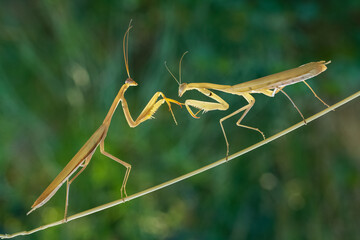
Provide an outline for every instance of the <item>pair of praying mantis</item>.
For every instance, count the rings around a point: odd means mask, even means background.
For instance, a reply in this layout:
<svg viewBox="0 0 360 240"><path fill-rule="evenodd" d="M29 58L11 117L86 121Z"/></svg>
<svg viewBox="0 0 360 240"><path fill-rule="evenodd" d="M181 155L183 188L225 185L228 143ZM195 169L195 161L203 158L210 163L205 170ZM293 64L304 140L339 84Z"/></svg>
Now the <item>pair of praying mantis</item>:
<svg viewBox="0 0 360 240"><path fill-rule="evenodd" d="M244 97L248 104L244 106L232 113L220 119L219 122L227 145L226 158L228 157L229 149L229 145L222 122L227 119L241 112L244 112L236 123L238 126L258 131L265 140L264 134L256 128L240 124L243 119L255 103L252 93L260 93L273 98L277 93L281 91L288 97L305 122L304 117L296 106L282 89L286 86L300 82L304 82L318 99L327 106L329 106L318 97L305 80L313 77L321 73L327 69L326 65L331 62L320 61L308 63L293 69L288 70L232 86L208 83L181 83L181 62L186 52L182 56L179 63L179 82L165 64L166 68L179 84L179 98L188 90L197 90L201 93L217 102L208 102L189 99L182 103L166 97L162 92L156 92L135 121L134 121L129 111L127 102L124 95L128 88L139 85L130 77L128 62L128 39L129 33L131 27L131 22L123 38L123 48L125 65L128 77L116 96L103 122L95 132L44 191L33 204L28 214L39 208L52 198L52 197L65 182L67 187L66 194L64 221L67 221L67 214L70 184L83 172L90 161L96 149L100 146L100 153L110 158L124 166L126 170L121 189L121 197L126 196L126 185L131 169L131 165L106 152L104 146L104 142L114 113L119 103L121 102L125 117L130 127L134 128L144 121L151 119L157 110L166 102L176 124L176 120L171 108L171 102L180 106L184 105L192 117L197 118L197 114L202 110L205 112L215 110L220 110L224 111L229 108L229 104L209 89L237 95ZM194 114L190 107L198 108L200 110ZM77 173L72 177L75 172Z"/></svg>

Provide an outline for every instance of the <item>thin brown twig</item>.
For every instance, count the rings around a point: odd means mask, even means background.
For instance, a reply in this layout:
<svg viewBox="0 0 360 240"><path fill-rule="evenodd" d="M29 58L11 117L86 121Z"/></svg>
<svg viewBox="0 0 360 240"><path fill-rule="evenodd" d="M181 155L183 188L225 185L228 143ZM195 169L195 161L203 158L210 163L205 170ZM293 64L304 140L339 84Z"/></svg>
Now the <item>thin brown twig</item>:
<svg viewBox="0 0 360 240"><path fill-rule="evenodd" d="M181 176L168 181L140 192L134 194L123 199L121 199L87 210L73 215L67 218L67 222L83 217L87 216L92 214L115 206L161 189L169 186L176 183L213 168L226 162L227 162L225 158L223 158L213 163ZM270 137L251 146L229 156L228 161L229 161L256 149L292 131L306 124L302 121ZM322 116L356 98L360 96L360 90L354 94L333 105L314 115L306 119L306 122L309 123L314 120ZM17 236L25 235L29 235L42 230L59 225L64 223L63 219L55 222L41 226L37 228L28 231L24 231L12 234L0 234L0 238L3 239L13 238Z"/></svg>

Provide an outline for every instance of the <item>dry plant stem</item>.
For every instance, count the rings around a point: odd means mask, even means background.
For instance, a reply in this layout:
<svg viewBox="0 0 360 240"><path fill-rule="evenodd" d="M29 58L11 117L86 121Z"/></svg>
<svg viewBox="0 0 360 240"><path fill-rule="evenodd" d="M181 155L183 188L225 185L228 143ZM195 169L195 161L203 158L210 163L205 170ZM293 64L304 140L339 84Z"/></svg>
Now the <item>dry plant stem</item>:
<svg viewBox="0 0 360 240"><path fill-rule="evenodd" d="M67 222L83 217L87 216L92 214L112 207L134 199L166 187L213 168L226 162L236 158L242 155L266 144L304 125L304 120L298 123L266 139L255 144L236 153L229 156L227 161L226 158L224 158L194 171L171 180L156 186L150 188L127 197L126 198L117 200L94 208L75 214L67 218ZM354 99L360 96L360 90L354 94L337 103L314 115L306 119L306 122L309 123L314 120L341 106ZM25 235L29 235L36 232L52 227L63 224L64 220L60 220L34 229L33 230L20 232L13 234L6 234L4 235L0 234L0 239L12 238L18 236Z"/></svg>

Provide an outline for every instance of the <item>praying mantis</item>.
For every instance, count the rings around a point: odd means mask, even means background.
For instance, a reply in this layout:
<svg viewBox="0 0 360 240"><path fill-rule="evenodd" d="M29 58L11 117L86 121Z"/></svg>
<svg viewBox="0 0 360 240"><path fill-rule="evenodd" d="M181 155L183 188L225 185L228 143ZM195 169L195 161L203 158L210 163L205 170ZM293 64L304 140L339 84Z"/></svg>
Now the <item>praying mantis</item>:
<svg viewBox="0 0 360 240"><path fill-rule="evenodd" d="M83 172L90 161L96 149L100 146L100 153L125 166L126 170L120 192L123 199L123 192L126 197L126 185L131 169L131 164L121 160L105 151L104 142L114 113L119 103L121 102L123 111L128 124L133 128L145 121L151 119L160 106L166 102L176 124L177 123L171 108L171 102L181 106L180 102L168 98L161 92L156 92L135 121L134 121L129 111L127 102L124 95L128 88L134 86L138 85L130 76L128 62L128 40L129 32L132 27L130 22L129 26L124 36L123 43L124 61L128 77L116 96L102 124L69 162L64 168L37 199L32 206L27 215L39 208L49 201L52 197L65 182L67 186L64 219L65 223L67 220L67 215L69 196L69 188L71 183ZM71 180L70 177L79 169L80 169L75 176ZM163 99L158 100L159 96Z"/></svg>
<svg viewBox="0 0 360 240"><path fill-rule="evenodd" d="M325 105L329 107L314 91L305 80L315 77L327 69L326 65L332 62L331 61L325 62L326 61L311 62L298 67L263 77L246 82L234 85L225 85L209 83L181 83L181 62L187 51L182 56L179 63L179 82L176 78L170 71L165 62L165 66L171 75L177 82L179 85L178 94L181 98L185 92L191 90L196 90L208 97L216 101L217 102L209 102L190 99L187 99L184 104L190 115L195 118L200 118L196 115L202 110L205 112L215 110L220 110L224 111L229 108L229 104L220 97L208 89L210 89L241 96L248 102L248 104L220 119L219 121L226 143L226 159L228 159L229 151L229 145L223 125L223 121L239 113L244 111L240 118L236 123L238 126L254 130L260 133L265 140L265 134L257 128L251 127L246 125L240 124L246 115L253 106L255 102L255 98L251 95L254 93L261 93L269 97L273 97L280 91L285 94L299 113L306 124L306 122L302 114L295 104L291 99L283 90L284 87L300 82L304 82L314 95L317 98ZM199 110L195 115L189 106L199 109Z"/></svg>

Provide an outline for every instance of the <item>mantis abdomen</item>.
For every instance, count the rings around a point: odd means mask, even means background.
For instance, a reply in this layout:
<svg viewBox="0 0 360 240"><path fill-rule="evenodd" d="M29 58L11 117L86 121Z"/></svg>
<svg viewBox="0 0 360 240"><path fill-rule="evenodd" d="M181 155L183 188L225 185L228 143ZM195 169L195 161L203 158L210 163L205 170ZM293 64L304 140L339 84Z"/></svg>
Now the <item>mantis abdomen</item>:
<svg viewBox="0 0 360 240"><path fill-rule="evenodd" d="M80 166L83 161L90 155L92 154L99 144L105 134L107 129L105 125L101 125L84 145L57 176L37 199L32 206L30 211L27 213L29 214L36 209L40 207L50 200L51 198L58 190L71 176Z"/></svg>
<svg viewBox="0 0 360 240"><path fill-rule="evenodd" d="M326 64L331 62L319 61L317 62L311 62L292 69L273 74L253 80L243 83L238 84L231 87L227 92L235 92L238 94L242 92L244 93L249 92L247 93L257 92L256 90L270 89L274 89L279 88L306 80L315 76L321 73L327 69Z"/></svg>

